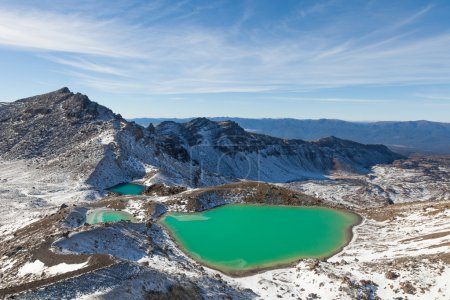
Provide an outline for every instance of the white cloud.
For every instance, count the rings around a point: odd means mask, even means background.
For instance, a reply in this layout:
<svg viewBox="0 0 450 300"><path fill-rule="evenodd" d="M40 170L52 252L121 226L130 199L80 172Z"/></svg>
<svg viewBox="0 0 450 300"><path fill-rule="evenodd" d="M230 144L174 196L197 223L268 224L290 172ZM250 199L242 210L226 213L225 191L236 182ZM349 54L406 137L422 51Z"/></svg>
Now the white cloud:
<svg viewBox="0 0 450 300"><path fill-rule="evenodd" d="M66 75L74 77L82 84L102 90L114 92L136 92L150 94L208 93L285 91L365 85L393 85L449 83L450 77L450 33L438 32L425 36L399 30L407 25L411 27L419 18L433 10L430 5L407 17L393 20L377 30L375 35L365 31L360 37L336 37L320 28L307 33L298 30L295 36L272 38L259 32L245 32L246 36L235 36L241 34L235 27L215 29L204 27L187 22L175 23L171 26L139 25L114 18L98 19L74 13L68 14L33 10L21 11L7 8L0 10L0 45L39 53L42 57L61 65ZM147 8L155 13L152 20L157 20L171 14L177 7L156 14L155 7ZM251 17L251 13L245 13L240 23ZM329 99L324 101L342 101L339 99ZM333 33L340 28L333 28Z"/></svg>
<svg viewBox="0 0 450 300"><path fill-rule="evenodd" d="M100 73L118 76L127 76L126 71L116 67L110 66L105 64L101 64L95 63L79 57L63 58L52 55L42 55L42 57L48 60L55 62L55 63L75 68L76 69L93 72L96 73Z"/></svg>
<svg viewBox="0 0 450 300"><path fill-rule="evenodd" d="M0 44L13 47L43 50L59 52L65 52L87 54L114 57L142 57L143 53L136 47L135 43L130 44L133 36L133 28L122 26L116 23L112 20L106 21L102 21L90 19L86 19L77 15L64 15L39 11L24 11L8 10L2 9L0 12Z"/></svg>
<svg viewBox="0 0 450 300"><path fill-rule="evenodd" d="M443 95L441 94L416 94L415 96L420 98L434 100L450 101L450 96L448 96L448 94Z"/></svg>

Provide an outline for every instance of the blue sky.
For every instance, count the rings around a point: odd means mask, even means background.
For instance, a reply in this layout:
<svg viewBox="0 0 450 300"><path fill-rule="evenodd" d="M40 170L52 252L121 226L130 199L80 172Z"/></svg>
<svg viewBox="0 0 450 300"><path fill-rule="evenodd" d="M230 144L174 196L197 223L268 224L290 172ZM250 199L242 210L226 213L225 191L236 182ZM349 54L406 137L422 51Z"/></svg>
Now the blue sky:
<svg viewBox="0 0 450 300"><path fill-rule="evenodd" d="M146 117L236 116L243 117L338 118L348 120L412 120L423 119L450 122L450 1L266 1L262 0L246 1L97 1L1 0L0 5L0 101L10 101L67 86L73 91L87 94L91 99L109 107L126 117Z"/></svg>

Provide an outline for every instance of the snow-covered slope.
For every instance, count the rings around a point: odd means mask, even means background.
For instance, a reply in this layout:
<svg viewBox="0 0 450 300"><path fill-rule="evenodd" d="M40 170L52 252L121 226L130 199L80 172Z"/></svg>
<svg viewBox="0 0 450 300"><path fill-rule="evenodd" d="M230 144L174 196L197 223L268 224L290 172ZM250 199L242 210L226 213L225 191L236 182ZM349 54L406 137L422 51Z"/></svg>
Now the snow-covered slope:
<svg viewBox="0 0 450 300"><path fill-rule="evenodd" d="M76 182L84 182L101 189L123 182L144 177L148 168L158 167L165 176L174 180L178 178L182 181L190 177L192 172L198 172L198 166L192 166L167 154L165 149L159 149L152 141L149 130L124 120L120 115L115 114L109 109L89 100L87 96L70 92L66 87L54 92L16 101L0 107L0 160L7 161L15 161L22 160L38 169L44 169L50 174L60 174L68 180ZM220 179L212 179L205 175L203 184L210 184L221 183Z"/></svg>
<svg viewBox="0 0 450 300"><path fill-rule="evenodd" d="M66 87L55 92L16 101L0 108L0 159L9 161L16 160L25 160L39 168L47 170L49 174L60 173L67 174L68 179L79 182L90 181L91 179L95 183L96 178L92 178L92 173L102 161L110 157L114 147L112 143L116 140L116 136L126 125L119 116L115 115L112 111L91 101L84 95L71 93ZM112 183L137 175L133 168L126 168L120 161L116 166L121 169L120 174L114 169L115 165L110 165L108 172L117 179L102 178L105 184Z"/></svg>
<svg viewBox="0 0 450 300"><path fill-rule="evenodd" d="M0 236L5 235L43 215L54 212L63 203L68 204L97 199L102 196L102 189L121 183L144 177L149 170L160 170L151 180L156 181L161 180L185 183L192 171L198 172L198 167L191 166L185 162L181 162L161 151L157 154L157 148L149 137L146 129L128 122L108 109L89 100L85 95L71 93L66 87L54 92L0 105ZM204 184L224 183L225 179L215 176L209 177L204 175Z"/></svg>
<svg viewBox="0 0 450 300"><path fill-rule="evenodd" d="M388 163L402 157L379 145L364 145L331 137L314 142L307 142L299 140L286 140L247 132L232 121L213 122L203 117L186 123L165 122L156 127L145 128L127 121L107 108L89 100L87 96L70 92L66 87L57 91L16 101L0 107L0 160L28 160L52 173L64 173L76 182L86 182L98 188L104 188L122 182L144 177L147 169L156 167L161 171L155 180L171 180L183 185L198 186L215 184L231 181L235 178L280 182L309 178L320 178L335 171L367 172L370 167L379 163Z"/></svg>
<svg viewBox="0 0 450 300"><path fill-rule="evenodd" d="M307 142L300 140L288 140L247 132L232 121L213 122L205 118L199 118L186 123L164 122L156 126L154 136L157 144L169 151L171 155L181 160L192 160L198 162L203 170L214 173L242 179L260 180L270 182L285 182L310 178L322 178L326 175L337 172L347 172L366 173L374 164L389 163L402 157L381 145L365 145L332 137L322 139L315 142Z"/></svg>
<svg viewBox="0 0 450 300"><path fill-rule="evenodd" d="M242 127L249 131L260 133L282 138L292 139L315 140L329 136L333 136L354 141L361 143L376 144L384 144L394 151L404 154L410 154L416 152L424 154L450 154L450 123L433 122L424 120L412 121L391 121L369 122L354 122L331 119L277 119L269 118L257 119L226 117L212 117L211 120L216 121L232 120L236 122ZM138 119L130 119L143 126L147 126L151 123L155 125L165 121L187 122L195 118L174 119L168 118L136 118Z"/></svg>
<svg viewBox="0 0 450 300"><path fill-rule="evenodd" d="M389 165L378 165L372 169L370 174L358 176L338 176L332 180L321 181L315 180L287 183L285 187L311 195L332 203L356 207L377 207L384 206L388 204L421 201L435 201L450 200L450 162L449 157L423 156L415 156L405 160L398 161Z"/></svg>
<svg viewBox="0 0 450 300"><path fill-rule="evenodd" d="M83 296L87 299L144 299L151 293L167 291L173 285L192 285L197 292L186 299L307 299L446 299L450 289L448 278L450 273L448 252L450 240L449 221L450 213L448 200L405 203L376 207L362 203L354 210L362 216L362 223L353 228L353 241L336 255L327 259L302 259L292 266L263 272L249 276L234 278L203 266L190 258L179 248L157 220L150 221L151 211L147 210L150 204L164 205L170 211L186 210L176 200L180 195L167 196L142 196L106 198L94 204L106 206L121 199L129 212L143 217L148 222L140 224L125 222L68 227L65 222L76 208L67 207L33 225L29 225L16 233L9 242L0 244L0 253L5 253L0 259L0 272L4 275L0 284L0 294L14 295L19 299L71 299ZM281 189L263 183L263 190L253 196L264 195L270 190L275 197ZM235 193L248 194L252 189L242 189L243 183L239 183ZM201 188L184 192L185 196L191 196ZM179 299L173 296L149 299ZM370 199L370 194L359 196ZM260 182L247 187L257 187Z"/></svg>

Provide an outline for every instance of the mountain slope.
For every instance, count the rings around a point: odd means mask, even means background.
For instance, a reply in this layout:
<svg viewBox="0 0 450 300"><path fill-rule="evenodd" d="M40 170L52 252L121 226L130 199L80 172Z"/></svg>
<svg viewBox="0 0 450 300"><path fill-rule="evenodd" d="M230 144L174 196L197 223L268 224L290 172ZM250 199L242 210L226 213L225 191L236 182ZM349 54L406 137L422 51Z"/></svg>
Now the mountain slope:
<svg viewBox="0 0 450 300"><path fill-rule="evenodd" d="M105 150L101 138L102 133L106 133L120 122L111 111L90 101L85 95L71 93L66 87L54 92L24 99L5 105L0 109L0 158L4 160L30 159L44 162L47 169L65 169L76 176L86 178L86 172L90 172L103 158Z"/></svg>
<svg viewBox="0 0 450 300"><path fill-rule="evenodd" d="M34 163L36 169L46 169L48 174L58 174L62 176L52 176L50 181L54 182L56 177L75 182L86 182L100 189L145 176L148 168L157 167L170 178L189 178L189 168L180 166L178 161L165 153L155 154L156 148L152 140L148 138L149 133L145 128L128 122L105 107L89 100L87 96L70 92L66 87L55 92L19 100L0 107L0 160L25 160L29 163ZM220 179L216 182L212 179L211 183L219 183Z"/></svg>
<svg viewBox="0 0 450 300"><path fill-rule="evenodd" d="M249 132L245 131L236 123L232 121L213 122L205 118L198 118L186 123L164 122L155 127L154 139L163 148L172 150L173 154L182 159L190 159L199 163L204 170L232 177L273 182L283 182L313 178L320 178L335 171L347 171L361 173L366 173L372 165L383 163L389 163L402 157L392 152L383 145L365 145L332 137L322 139L316 142L307 142L300 140L287 140Z"/></svg>
<svg viewBox="0 0 450 300"><path fill-rule="evenodd" d="M389 162L402 157L379 145L364 145L331 137L314 142L307 142L300 140L286 140L248 132L232 121L214 122L204 118L199 118L187 123L164 122L156 127L145 128L124 119L107 108L89 100L87 96L70 92L66 87L54 92L9 103L0 107L0 160L25 160L36 164L52 173L64 174L70 180L86 182L98 188L103 188L145 176L148 171L158 169L159 173L153 180L169 180L183 185L198 186L223 183L239 179L246 179L282 182L311 178L319 178L336 171L367 172L372 165Z"/></svg>
<svg viewBox="0 0 450 300"><path fill-rule="evenodd" d="M352 122L328 119L312 120L284 119L256 119L218 117L210 119L216 121L231 120L236 122L241 126L247 130L255 132L283 138L294 139L315 140L329 136L335 136L339 138L353 140L361 143L382 144L386 145L391 149L401 153L408 154L413 152L439 154L450 154L450 123L443 123L426 121L390 122ZM146 127L150 123L157 124L164 121L188 122L193 118L181 119L143 118L132 120Z"/></svg>

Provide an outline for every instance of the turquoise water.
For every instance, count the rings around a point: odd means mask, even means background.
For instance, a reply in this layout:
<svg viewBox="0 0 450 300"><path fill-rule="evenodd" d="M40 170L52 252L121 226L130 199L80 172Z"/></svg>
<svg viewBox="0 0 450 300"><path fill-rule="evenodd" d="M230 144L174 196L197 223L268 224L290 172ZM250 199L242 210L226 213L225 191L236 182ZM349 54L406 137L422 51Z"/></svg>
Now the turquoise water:
<svg viewBox="0 0 450 300"><path fill-rule="evenodd" d="M254 205L228 205L200 213L169 213L162 220L163 224L168 228L178 243L190 256L206 265L220 270L226 273L235 274L291 263L301 258L320 258L328 256L338 251L351 239L351 227L359 222L359 217L355 214L333 209L312 207L268 206Z"/></svg>
<svg viewBox="0 0 450 300"><path fill-rule="evenodd" d="M86 223L93 224L95 224L105 222L116 222L122 220L129 220L133 222L137 221L132 215L126 212L113 210L102 209L98 209L89 212L86 219Z"/></svg>
<svg viewBox="0 0 450 300"><path fill-rule="evenodd" d="M146 188L142 185L131 183L123 183L125 184L120 184L108 189L110 191L124 195L139 195L143 193L145 189Z"/></svg>

